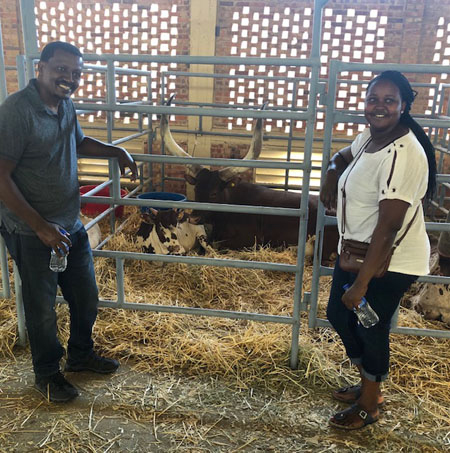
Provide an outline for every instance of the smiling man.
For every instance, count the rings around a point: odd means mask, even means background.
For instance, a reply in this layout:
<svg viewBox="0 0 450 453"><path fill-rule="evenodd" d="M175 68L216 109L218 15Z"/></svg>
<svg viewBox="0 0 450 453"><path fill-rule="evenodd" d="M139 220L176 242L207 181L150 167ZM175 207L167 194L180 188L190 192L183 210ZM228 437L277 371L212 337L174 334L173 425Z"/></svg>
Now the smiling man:
<svg viewBox="0 0 450 453"><path fill-rule="evenodd" d="M11 255L17 264L21 278L25 315L35 375L35 388L51 401L60 402L68 401L78 396L78 390L68 382L60 371L59 363L65 352L57 337L55 300L58 284L70 309L70 336L67 350L66 371L90 371L100 373L112 373L120 366L116 360L100 357L93 351L92 330L97 315L98 295L91 252L86 232L79 219L80 201L77 167L78 155L105 157L117 157L122 175L127 167L131 170L131 179L136 179L136 164L125 149L106 144L84 135L79 125L70 95L78 88L81 78L83 62L79 49L65 42L51 42L43 49L38 67L38 78L31 80L26 88L8 97L0 107L0 231ZM48 269L52 249L58 254L63 250L69 250L66 271L58 273Z"/></svg>

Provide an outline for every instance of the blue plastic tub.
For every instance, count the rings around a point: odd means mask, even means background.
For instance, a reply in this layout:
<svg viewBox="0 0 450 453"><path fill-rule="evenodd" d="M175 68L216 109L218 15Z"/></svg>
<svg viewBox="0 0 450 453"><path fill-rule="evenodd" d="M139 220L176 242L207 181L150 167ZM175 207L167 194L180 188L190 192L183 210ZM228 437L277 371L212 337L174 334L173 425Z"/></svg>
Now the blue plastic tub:
<svg viewBox="0 0 450 453"><path fill-rule="evenodd" d="M137 196L138 199L165 201L186 201L186 197L182 194L167 192L146 192L148 193L143 193ZM140 207L142 213L149 212L149 207ZM154 209L161 210L166 210L171 208L159 207L154 207Z"/></svg>

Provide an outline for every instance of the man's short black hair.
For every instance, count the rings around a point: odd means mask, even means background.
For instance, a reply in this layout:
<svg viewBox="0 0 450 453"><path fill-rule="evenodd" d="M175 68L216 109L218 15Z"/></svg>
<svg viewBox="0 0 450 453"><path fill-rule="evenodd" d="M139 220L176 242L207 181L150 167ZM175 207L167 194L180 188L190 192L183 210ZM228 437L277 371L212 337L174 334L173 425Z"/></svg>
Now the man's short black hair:
<svg viewBox="0 0 450 453"><path fill-rule="evenodd" d="M79 49L75 46L71 44L65 42L59 41L54 41L56 42L51 42L44 47L41 54L40 61L48 62L50 58L54 56L55 51L59 50L70 53L79 57L82 58L82 54Z"/></svg>

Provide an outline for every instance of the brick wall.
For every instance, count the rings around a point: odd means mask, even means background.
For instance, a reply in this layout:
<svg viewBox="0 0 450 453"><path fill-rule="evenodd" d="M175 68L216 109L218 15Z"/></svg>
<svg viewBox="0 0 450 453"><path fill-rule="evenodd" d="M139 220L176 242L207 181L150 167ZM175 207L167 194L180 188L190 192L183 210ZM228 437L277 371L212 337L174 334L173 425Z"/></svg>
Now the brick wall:
<svg viewBox="0 0 450 453"><path fill-rule="evenodd" d="M127 1L97 0L46 1L47 13L45 18L40 7L41 2L36 1L40 49L49 40L62 38L78 45L86 52L152 53L185 55L189 53L189 35L190 31L189 0ZM353 61L363 61L368 55L364 48L373 47L373 62L432 64L435 51L437 25L440 17L450 18L450 0L336 0L331 0L324 9L322 43L323 76L329 59L343 57ZM217 36L216 41L216 56L231 55L233 47L238 49L237 55L244 53L248 56L286 56L292 58L308 57L311 47L313 2L309 0L218 0ZM214 101L221 103L237 102L238 95L247 104L259 104L262 98L275 91L275 100L283 99L283 105L289 105L288 90L281 82L269 86L269 81L253 87L246 82L241 96L232 88L228 79L217 79L214 90ZM6 65L15 65L16 54L23 53L19 9L19 0L1 1L0 9ZM171 35L167 50L161 50L163 32L154 21L163 10L176 17L176 23L168 26L176 28L176 35ZM125 99L145 95L143 81L130 78L125 81L119 80L119 91ZM357 35L357 26L365 27L364 36L370 34L367 28L370 20L379 28L384 28L383 36L376 36L376 41L383 40L383 48L376 48ZM167 89L177 92L177 99L188 99L188 84L186 78L177 77ZM258 71L258 68L245 68L245 73L252 69L254 74L288 75L289 67L282 72L277 68L266 67ZM85 87L83 95L104 96L104 89L96 89L94 80L93 87ZM8 91L13 92L17 87L15 72L8 72ZM345 32L351 37L348 51L343 49ZM307 99L307 88L297 95L304 105ZM412 76L412 81L429 81L429 76ZM216 72L230 73L230 67L216 66ZM226 126L227 119L216 119L216 126ZM158 77L156 77L152 95L159 91ZM264 20L270 36L264 38ZM379 24L381 16L386 16L387 24ZM291 75L300 76L302 71L297 68ZM362 40L362 52L354 46ZM281 123L272 127L282 130L285 125ZM348 22L352 23L352 29L345 30ZM242 43L247 41L247 49L241 49ZM382 56L377 59L375 54L378 49ZM250 38L257 38L258 42L252 44ZM243 71L236 66L235 74ZM336 29L343 29L339 35L335 33ZM234 97L230 96L230 90L236 92ZM105 28L105 20L109 20L109 26ZM156 76L161 68L154 68ZM128 84L128 91L120 90ZM425 110L425 101L419 110ZM251 29L256 24L259 30ZM283 26L284 20L291 21ZM362 18L365 23L357 23ZM178 67L182 71L188 68Z"/></svg>
<svg viewBox="0 0 450 453"><path fill-rule="evenodd" d="M2 28L3 41L5 64L7 66L16 66L16 56L21 53L23 53L23 47L21 31L21 21L18 6L19 2L13 1L2 1L0 4L0 17ZM13 92L17 90L18 85L16 71L6 71L8 92Z"/></svg>
<svg viewBox="0 0 450 453"><path fill-rule="evenodd" d="M331 59L396 63L450 64L442 49L449 46L450 0L330 0L325 7L322 24L321 77L327 77L327 65ZM88 52L147 53L189 55L190 39L190 0L116 1L110 0L46 1L47 11L41 10L41 2L35 1L38 21L39 48L46 44L44 40L63 39L74 43ZM235 55L298 58L309 57L312 41L313 0L217 0L217 23L215 41L215 54L219 56ZM288 106L292 104L292 88L288 82L272 80L252 82L225 78L214 80L214 103L258 105L268 98L272 105ZM3 0L0 5L6 65L14 65L16 55L23 52L20 24L19 0ZM122 100L149 99L159 103L159 72L165 69L188 70L187 66L155 65L145 69L153 71L151 94L146 91L145 82L138 77L118 78L118 94ZM224 73L298 77L309 75L309 68L245 67L217 65L214 72ZM252 120L215 118L212 128L242 132L249 131ZM235 149L244 154L243 140L228 139L226 145L213 143L211 156L232 157ZM177 77L167 80L167 93L177 93L177 100L189 100L189 84L186 77ZM361 97L364 87L359 86L357 92L351 92L348 88L342 89L342 108L361 109ZM98 79L86 80L81 88L84 96L104 97L104 81L99 74ZM419 93L412 112L423 113L428 108L432 94L428 88L418 88ZM413 82L450 82L439 74L409 74L408 78ZM306 108L308 99L308 87L306 82L299 82L296 108ZM287 133L287 122L267 120L268 132ZM346 125L336 132L348 135L356 134L359 127ZM17 90L14 72L8 72L8 92ZM319 113L316 126L319 137L324 123L323 114ZM176 117L177 126L186 127L186 117ZM302 134L305 124L297 121L295 132ZM359 73L360 80L369 80L373 75ZM117 115L124 121L134 121L133 116ZM179 167L171 172L176 175L183 173ZM162 28L163 21L168 22L168 30ZM142 68L142 64L134 64L129 67ZM442 29L443 36L437 37L438 29ZM443 48L436 49L439 39Z"/></svg>
<svg viewBox="0 0 450 453"><path fill-rule="evenodd" d="M414 1L400 0L332 0L326 4L323 14L321 60L323 64L321 75L327 77L326 66L331 59L341 59L345 61L383 63L413 63L432 64L435 51L437 25L442 16L448 23L450 16L450 0L440 2L421 0ZM216 55L233 55L233 48L237 46L239 54L250 56L271 56L263 45L269 41L269 47L278 49L275 56L299 57L308 56L311 48L313 1L266 0L262 1L219 0L218 28L219 34L216 43ZM228 102L231 90L238 91L238 86L230 88L229 82L220 80L215 83L215 96L219 102ZM419 93L414 111L422 113L427 109L430 94L427 89L418 89ZM244 89L240 102L259 104L251 97L252 91L248 81L242 81L239 86ZM345 95L343 108L357 109L364 87L356 91L355 102L350 101L350 96ZM264 82L264 95L285 88L284 82L268 82ZM279 68L267 66L260 70L251 68L257 74L283 75ZM412 82L431 82L433 75L410 75ZM297 107L306 107L308 89L302 90L296 94L301 103ZM285 131L286 122L272 124L272 130ZM292 76L302 76L301 69L291 68ZM289 105L288 91L284 90L284 105ZM371 74L357 76L359 80L370 80ZM215 119L217 126L226 124L224 119ZM218 72L229 73L229 67L220 67ZM253 46L256 53L251 54L253 37L256 42ZM269 38L263 36L265 30L269 30ZM242 50L239 46L242 42L248 46ZM240 74L240 68L234 67L235 74ZM259 29L253 29L253 24L259 24ZM296 128L303 130L304 123ZM236 120L231 120L232 125L236 125ZM441 76L434 76L439 82ZM296 34L291 32L296 26ZM232 99L237 100L238 94ZM277 38L276 43L271 40Z"/></svg>

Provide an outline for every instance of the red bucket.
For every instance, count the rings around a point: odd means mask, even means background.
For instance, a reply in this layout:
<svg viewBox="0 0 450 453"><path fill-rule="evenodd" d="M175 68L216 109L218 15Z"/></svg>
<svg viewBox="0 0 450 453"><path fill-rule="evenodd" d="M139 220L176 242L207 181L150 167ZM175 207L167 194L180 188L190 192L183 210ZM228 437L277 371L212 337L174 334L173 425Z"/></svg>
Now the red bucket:
<svg viewBox="0 0 450 453"><path fill-rule="evenodd" d="M84 203L81 207L81 213L89 217L94 217L101 213L110 207L110 204L88 203ZM110 197L110 187L105 187L96 192L93 196L104 197ZM80 196L88 192L97 187L96 185L88 185L80 187ZM118 206L115 210L115 216L119 218L123 216L124 212L124 206ZM121 198L125 197L127 191L121 188Z"/></svg>

